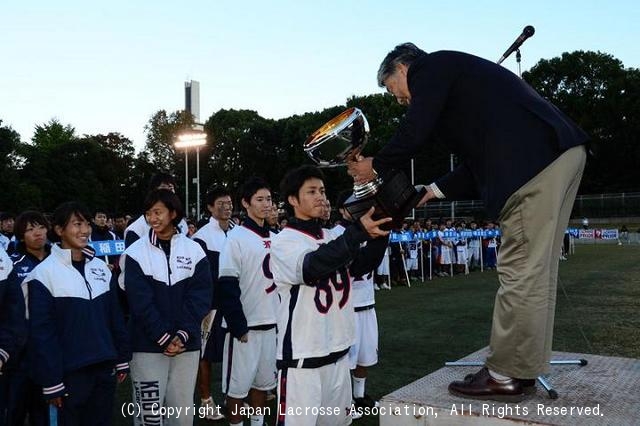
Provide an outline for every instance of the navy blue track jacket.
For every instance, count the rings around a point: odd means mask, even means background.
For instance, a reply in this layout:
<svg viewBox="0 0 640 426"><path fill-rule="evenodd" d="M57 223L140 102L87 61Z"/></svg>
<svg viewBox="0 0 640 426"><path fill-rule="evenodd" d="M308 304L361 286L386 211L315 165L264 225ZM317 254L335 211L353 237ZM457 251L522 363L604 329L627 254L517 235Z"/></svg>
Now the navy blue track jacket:
<svg viewBox="0 0 640 426"><path fill-rule="evenodd" d="M201 322L210 309L211 299L211 275L208 260L200 245L182 234L174 234L171 240L169 257L165 254L153 229L149 229L148 237L137 240L126 250L121 258L122 273L119 279L120 285L126 292L131 314L129 325L132 341L133 352L162 353L174 337L179 336L187 351L201 350Z"/></svg>
<svg viewBox="0 0 640 426"><path fill-rule="evenodd" d="M13 354L16 337L15 329L10 322L10 318L16 315L11 312L13 308L11 301L9 288L10 284L10 275L14 265L4 249L0 245L0 359L4 365ZM24 302L21 310L24 312ZM2 369L5 369L3 364Z"/></svg>
<svg viewBox="0 0 640 426"><path fill-rule="evenodd" d="M71 251L54 244L50 256L40 263L25 280L28 289L29 349L33 357L32 373L35 381L42 386L45 399L51 399L65 394L64 376L84 367L111 361L118 372L128 372L128 362L131 358L130 344L117 298L115 282L111 283L111 273L105 262L93 256L93 250L88 246L84 251L84 275L73 265Z"/></svg>
<svg viewBox="0 0 640 426"><path fill-rule="evenodd" d="M12 368L14 368L22 357L21 354L26 345L28 332L25 297L26 287L23 292L22 285L26 278L41 261L27 251L22 242L10 256L13 267L6 284L6 292L4 301L0 306L0 352L0 357L6 365L10 357ZM45 247L48 256L50 250L50 246ZM6 366L2 368L6 370Z"/></svg>

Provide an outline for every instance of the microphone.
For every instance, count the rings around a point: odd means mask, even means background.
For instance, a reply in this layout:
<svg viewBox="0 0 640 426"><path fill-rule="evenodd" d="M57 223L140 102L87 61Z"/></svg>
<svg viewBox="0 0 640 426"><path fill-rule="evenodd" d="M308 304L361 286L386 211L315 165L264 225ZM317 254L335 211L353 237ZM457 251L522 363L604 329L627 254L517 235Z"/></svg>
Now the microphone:
<svg viewBox="0 0 640 426"><path fill-rule="evenodd" d="M501 64L509 55L515 51L530 37L534 35L535 31L534 26L529 25L524 28L522 33L514 42L505 52L502 56L497 62L497 64Z"/></svg>

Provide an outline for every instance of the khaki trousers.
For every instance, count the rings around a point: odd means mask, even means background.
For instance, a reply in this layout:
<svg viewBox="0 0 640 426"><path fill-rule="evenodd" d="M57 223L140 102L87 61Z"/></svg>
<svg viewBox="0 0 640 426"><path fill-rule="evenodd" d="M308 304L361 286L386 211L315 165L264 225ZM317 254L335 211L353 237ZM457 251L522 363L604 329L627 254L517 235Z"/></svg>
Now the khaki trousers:
<svg viewBox="0 0 640 426"><path fill-rule="evenodd" d="M502 240L499 251L497 268L500 285L495 300L489 353L485 366L498 373L515 378L532 379L548 371L552 343L559 258L564 234L569 219L586 161L586 152L584 146L577 146L566 151L552 163L513 194L507 201L499 216Z"/></svg>

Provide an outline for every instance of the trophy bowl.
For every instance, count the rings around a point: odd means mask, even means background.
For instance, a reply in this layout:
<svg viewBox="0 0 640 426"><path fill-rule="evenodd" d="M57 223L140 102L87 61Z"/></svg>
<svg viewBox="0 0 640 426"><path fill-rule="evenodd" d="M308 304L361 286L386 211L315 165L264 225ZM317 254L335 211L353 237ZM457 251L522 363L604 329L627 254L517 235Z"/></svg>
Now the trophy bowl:
<svg viewBox="0 0 640 426"><path fill-rule="evenodd" d="M366 144L368 140L369 130L369 125L364 115L360 109L356 108L350 108L326 123L310 135L304 143L304 150L316 164L321 167L336 167L345 165L348 158L358 153Z"/></svg>
<svg viewBox="0 0 640 426"><path fill-rule="evenodd" d="M344 207L350 214L356 221L373 206L375 210L373 218L378 219L386 217L393 217L393 222L383 225L383 230L401 226L403 220L421 199L427 191L424 187L415 187L401 170L391 170L383 176L362 184L354 184L353 194L345 203ZM323 125L309 136L303 146L304 150L319 167L336 167L346 165L346 162L358 155L368 141L369 125L362 111L357 108L350 108Z"/></svg>

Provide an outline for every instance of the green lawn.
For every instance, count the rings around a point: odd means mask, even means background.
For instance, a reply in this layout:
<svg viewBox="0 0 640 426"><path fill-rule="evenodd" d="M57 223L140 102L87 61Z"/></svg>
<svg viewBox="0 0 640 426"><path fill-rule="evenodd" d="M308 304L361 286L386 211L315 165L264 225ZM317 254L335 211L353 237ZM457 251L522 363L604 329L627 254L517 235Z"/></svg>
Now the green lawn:
<svg viewBox="0 0 640 426"><path fill-rule="evenodd" d="M375 397L381 397L443 366L444 361L457 359L488 345L493 301L497 285L496 271L483 272L475 272L468 276L457 276L453 278L438 278L426 283L414 282L411 288L395 287L390 291L377 291L377 310L380 332L380 364L371 369L366 391ZM568 261L561 262L558 292L554 345L554 350L640 358L640 246L594 245L578 246ZM130 419L124 420L119 412L122 404L130 399L130 388L126 386L119 389L115 425L131 424ZM378 425L378 418L364 418L354 422L355 425ZM213 386L215 396L220 399L219 371ZM197 420L196 424L215 424Z"/></svg>

